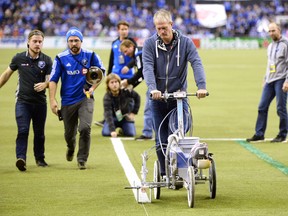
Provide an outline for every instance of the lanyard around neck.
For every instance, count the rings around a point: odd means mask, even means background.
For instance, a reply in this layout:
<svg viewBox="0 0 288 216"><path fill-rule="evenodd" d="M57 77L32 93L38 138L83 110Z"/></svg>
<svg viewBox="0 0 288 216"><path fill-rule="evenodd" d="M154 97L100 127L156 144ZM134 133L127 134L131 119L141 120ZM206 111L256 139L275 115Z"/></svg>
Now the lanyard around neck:
<svg viewBox="0 0 288 216"><path fill-rule="evenodd" d="M278 41L275 49L274 56L274 64L276 61L276 55L278 50L279 44L281 42ZM273 47L274 44L272 44L270 52L270 59L272 59L272 53L273 55L272 51L273 53L273 49L274 45Z"/></svg>

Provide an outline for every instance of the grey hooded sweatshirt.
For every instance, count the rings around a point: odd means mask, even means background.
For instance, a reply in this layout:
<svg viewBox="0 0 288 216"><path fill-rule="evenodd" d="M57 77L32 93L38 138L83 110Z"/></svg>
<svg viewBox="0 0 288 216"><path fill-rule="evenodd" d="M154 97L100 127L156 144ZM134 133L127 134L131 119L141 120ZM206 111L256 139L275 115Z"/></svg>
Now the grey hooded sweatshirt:
<svg viewBox="0 0 288 216"><path fill-rule="evenodd" d="M281 79L286 79L285 82L288 82L288 39L282 36L280 40L275 42L276 41L272 41L269 45L267 51L267 58L268 58L266 71L265 78L266 83L270 83ZM271 65L275 65L275 72L271 72L270 69Z"/></svg>
<svg viewBox="0 0 288 216"><path fill-rule="evenodd" d="M191 39L177 31L173 30L174 37L171 45L171 49L167 50L165 45L161 38L156 34L147 39L144 43L142 56L143 62L143 71L144 79L148 87L149 93L153 90L158 90L163 93L165 92L172 93L179 90L182 91L187 91L187 75L188 63L189 61L193 69L194 74L194 78L198 89L206 89L206 79L202 63L195 46Z"/></svg>

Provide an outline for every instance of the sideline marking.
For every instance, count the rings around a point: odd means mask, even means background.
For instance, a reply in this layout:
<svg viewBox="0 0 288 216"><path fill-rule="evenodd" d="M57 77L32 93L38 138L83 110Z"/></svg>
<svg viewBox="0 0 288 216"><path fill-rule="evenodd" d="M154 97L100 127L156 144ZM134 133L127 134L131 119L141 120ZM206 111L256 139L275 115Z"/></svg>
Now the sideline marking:
<svg viewBox="0 0 288 216"><path fill-rule="evenodd" d="M246 140L246 138L200 138L200 140L215 141L237 141ZM121 140L135 140L135 138L133 137L121 137Z"/></svg>
<svg viewBox="0 0 288 216"><path fill-rule="evenodd" d="M268 155L264 153L258 149L247 142L245 141L238 141L239 144L249 151L254 154L258 157L274 167L279 170L286 175L288 175L288 167L281 163L275 160Z"/></svg>
<svg viewBox="0 0 288 216"><path fill-rule="evenodd" d="M120 138L110 138L116 154L120 162L128 180L130 184L130 186L140 186L141 184L141 182L134 168L129 159L128 155L127 155L122 142ZM139 199L138 202L141 203L146 203L146 202L150 203L147 193L144 193L140 190L138 190L139 195ZM137 202L137 189L132 189L134 196Z"/></svg>
<svg viewBox="0 0 288 216"><path fill-rule="evenodd" d="M201 140L210 141L244 141L247 139L245 138L204 138L200 137L200 142ZM121 140L135 140L135 138L133 137L121 137ZM264 138L266 139L262 142L270 141L274 138Z"/></svg>
<svg viewBox="0 0 288 216"><path fill-rule="evenodd" d="M200 140L213 141L246 141L247 138L200 138ZM273 138L265 138L265 140L261 142L267 142L271 141ZM284 142L288 142L286 141L288 140L284 141Z"/></svg>
<svg viewBox="0 0 288 216"><path fill-rule="evenodd" d="M212 141L236 141L247 140L244 138L200 138L200 142L201 140Z"/></svg>

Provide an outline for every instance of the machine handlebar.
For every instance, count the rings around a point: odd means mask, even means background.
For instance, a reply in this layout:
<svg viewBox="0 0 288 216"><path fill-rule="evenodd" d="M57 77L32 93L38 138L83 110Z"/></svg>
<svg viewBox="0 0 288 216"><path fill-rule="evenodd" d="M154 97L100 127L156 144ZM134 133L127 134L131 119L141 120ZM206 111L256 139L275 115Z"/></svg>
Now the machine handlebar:
<svg viewBox="0 0 288 216"><path fill-rule="evenodd" d="M179 99L183 98L187 98L189 96L197 96L197 93L189 93L182 91L178 92L170 93L163 93L161 97L162 98L168 100L166 99L172 98ZM206 96L209 96L209 92L208 93L207 91Z"/></svg>

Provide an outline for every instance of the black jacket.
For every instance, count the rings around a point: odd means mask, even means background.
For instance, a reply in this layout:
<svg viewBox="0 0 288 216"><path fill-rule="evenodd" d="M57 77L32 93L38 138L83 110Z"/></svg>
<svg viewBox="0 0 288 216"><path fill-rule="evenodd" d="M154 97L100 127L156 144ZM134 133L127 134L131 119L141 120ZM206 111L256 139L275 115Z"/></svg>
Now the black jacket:
<svg viewBox="0 0 288 216"><path fill-rule="evenodd" d="M121 110L121 112L123 116L126 114L132 113L137 114L139 110L140 106L140 95L136 92L134 90L130 91L126 89L121 89L119 95L117 96L113 96L112 93L108 92L104 95L103 103L104 107L104 113L105 121L107 121L109 128L110 131L115 131L114 119L116 115L116 110Z"/></svg>
<svg viewBox="0 0 288 216"><path fill-rule="evenodd" d="M133 87L134 88L141 83L144 79L143 72L142 73L143 68L142 55L142 51L138 51L133 57L133 60L135 60L131 63L133 64L132 66L128 64L127 66L130 68L133 68L131 67L136 66L137 68L137 72L131 78L127 80L128 84L131 84Z"/></svg>

